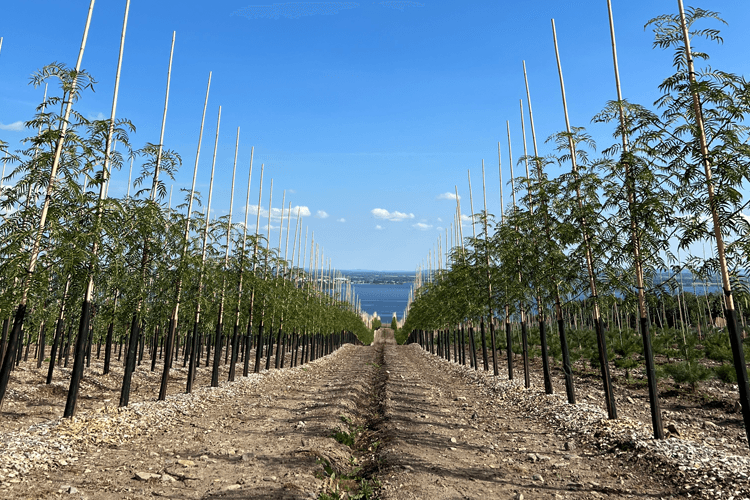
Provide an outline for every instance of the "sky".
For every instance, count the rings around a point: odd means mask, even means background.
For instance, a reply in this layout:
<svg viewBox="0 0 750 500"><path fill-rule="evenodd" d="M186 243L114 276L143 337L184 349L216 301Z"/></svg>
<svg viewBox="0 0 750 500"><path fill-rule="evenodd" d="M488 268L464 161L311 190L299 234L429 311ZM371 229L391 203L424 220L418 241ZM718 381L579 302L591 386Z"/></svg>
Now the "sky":
<svg viewBox="0 0 750 500"><path fill-rule="evenodd" d="M179 189L190 189L209 71L212 79L196 188L207 198L218 110L222 106L212 212L220 216L229 212L231 178L237 128L241 129L233 217L242 221L251 148L255 148L250 204L257 205L260 165L265 164L263 207L268 207L269 181L273 178L273 206L279 214L282 195L305 215L302 221L337 269L413 270L420 265L453 220L456 203L452 194L457 185L464 214L469 213L468 169L472 176L474 212L481 211L481 164L485 161L488 212L500 215L498 146L501 142L503 179L510 179L506 125L509 120L514 160L523 154L518 100L526 101L522 64L526 60L540 155L552 152L544 139L565 128L550 20L555 19L572 126L585 126L601 150L613 143L611 127L590 122L615 94L606 0L451 1L297 2L260 4L252 0L172 1L147 2L132 0L127 30L117 116L130 119L137 128L130 141L137 148L159 140L172 32L177 32L164 145L182 155L183 164L173 183L176 203ZM4 3L0 20L0 138L14 145L32 133L20 125L31 118L44 90L29 85L30 74L54 61L75 65L89 4L88 0L28 0ZM613 1L622 86L626 99L653 107L661 81L672 73L672 52L653 48L653 33L643 25L657 15L676 12L677 1ZM101 0L96 5L82 66L98 80L94 93L86 92L74 109L88 117L109 118L125 1ZM710 52L713 67L748 76L750 1L702 0L694 5L719 12L729 25L721 27L724 45L698 44L696 48ZM128 168L113 173L110 196L123 196L127 190Z"/></svg>

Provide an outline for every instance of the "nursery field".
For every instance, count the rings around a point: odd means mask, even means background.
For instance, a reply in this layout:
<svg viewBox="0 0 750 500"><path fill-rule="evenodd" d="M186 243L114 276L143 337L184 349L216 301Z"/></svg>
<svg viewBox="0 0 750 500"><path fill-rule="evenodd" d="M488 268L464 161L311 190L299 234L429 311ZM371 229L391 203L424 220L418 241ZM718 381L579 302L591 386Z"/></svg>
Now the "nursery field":
<svg viewBox="0 0 750 500"><path fill-rule="evenodd" d="M423 54L399 66L421 75L416 86L397 74L382 78L404 86L379 88L374 74L365 79L371 91L324 94L339 83L312 83L291 60L323 57L330 29L277 23L359 9L358 2L296 2L238 10L203 34L190 30L185 48L231 36L232 51L253 35L259 44L268 32L281 38L248 51L265 61L248 63L215 46L209 61L224 70L174 79L193 67L193 57L175 60L176 30L158 75L144 63L134 76L167 85L156 105L122 72L131 0L123 0L122 31L111 30L115 2L107 3L98 19L89 0L75 62L42 62L27 78L41 99L37 106L17 94L7 101L26 106L24 120L0 119L0 159L0 498L309 498L321 500L504 498L665 498L750 499L750 277L750 82L725 58L709 64L709 54L724 49L722 14L675 0L674 11L643 20L651 45L667 62L635 72L662 73L646 105L629 98L620 78L613 2L603 0L582 19L566 18L564 28L551 19L545 62L530 72L520 53L515 68L466 80L427 68L455 69L421 39ZM513 88L515 121L505 120L497 144L497 179L481 161L481 197L474 197L471 169L462 195L453 176L473 152L444 152L465 143L481 149L497 131L496 107L485 94L475 85L498 78ZM583 61L590 87L609 66L611 93L584 128L573 106L586 98L566 92L564 64ZM102 58L106 47L114 72L111 113L88 112L98 80L84 66L84 54ZM395 259L397 255L417 268L411 273L341 272L332 259ZM606 60L594 60L593 38L575 49L567 37L595 17L606 30ZM533 113L532 97L539 87L562 99L547 141L536 136L553 112ZM432 109L409 107L428 94L387 103L389 96L449 80ZM118 110L121 80L132 112L147 122L148 142ZM154 53L140 12L134 53ZM351 56L348 64L364 68L356 42L328 41ZM421 2L382 2L366 7L415 12ZM411 245L429 233L438 238L421 261ZM248 121L258 146L246 147L236 123ZM175 86L179 91L180 119L166 118ZM429 130L400 121L433 115L428 125L446 124ZM408 183L380 176L393 162ZM185 151L186 126L195 130L194 155ZM426 9L452 26L455 16ZM15 55L25 34L13 29ZM527 50L515 40L500 52ZM86 52L93 18L95 49ZM474 138L458 135L475 121ZM363 36L358 28L343 22L350 36ZM168 22L194 18L185 9ZM421 188L445 190L449 191L416 196ZM536 24L523 35L541 38ZM490 211L499 185L499 207ZM378 208L362 208L368 196Z"/></svg>
<svg viewBox="0 0 750 500"><path fill-rule="evenodd" d="M681 497L726 498L750 493L749 482L720 468L731 450L721 450L701 471L709 476L695 475L704 453L696 439L723 439L741 431L732 417L715 408L685 421L679 407L665 413L667 420L685 434L666 441L676 445L663 451L646 446L648 427L628 418L613 424L590 400L599 399L594 384L581 384L582 403L574 407L542 393L537 376L531 390L444 361L414 345L395 346L392 331L381 329L373 346L345 345L336 352L301 367L271 370L214 388L199 389L192 395L170 395L164 403L138 402L120 410L103 401L104 393L91 398L74 419L45 421L29 428L4 429L3 465L23 458L8 451L22 441L39 456L30 455L25 470L3 480L2 495L8 498L360 498L503 498L524 497L580 498ZM618 400L642 400L641 390L625 391ZM693 447L687 459L670 456L680 446ZM643 403L627 406L637 414ZM14 404L22 408L29 405L18 399Z"/></svg>

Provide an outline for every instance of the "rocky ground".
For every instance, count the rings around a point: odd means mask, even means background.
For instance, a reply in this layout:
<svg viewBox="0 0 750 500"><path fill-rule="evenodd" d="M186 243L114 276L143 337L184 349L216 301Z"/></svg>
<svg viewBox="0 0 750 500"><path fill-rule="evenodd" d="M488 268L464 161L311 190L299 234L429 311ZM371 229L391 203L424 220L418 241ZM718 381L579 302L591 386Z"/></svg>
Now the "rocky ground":
<svg viewBox="0 0 750 500"><path fill-rule="evenodd" d="M626 417L610 422L600 407L596 385L579 384L579 405L568 405L560 394L545 396L537 377L528 391L519 383L437 358L414 345L396 346L390 331L382 330L371 347L347 345L333 354L299 368L266 371L211 390L202 383L192 395L184 395L178 381L166 402L155 402L145 391L123 410L97 393L71 420L50 419L64 400L64 393L55 395L57 407L39 406L33 423L34 384L18 388L2 412L2 441L0 445L0 498L257 498L316 499L351 498L413 499L518 498L750 498L750 460L721 445L722 427L703 429L701 419L675 420L684 432L661 443L649 438L649 429L639 419Z"/></svg>

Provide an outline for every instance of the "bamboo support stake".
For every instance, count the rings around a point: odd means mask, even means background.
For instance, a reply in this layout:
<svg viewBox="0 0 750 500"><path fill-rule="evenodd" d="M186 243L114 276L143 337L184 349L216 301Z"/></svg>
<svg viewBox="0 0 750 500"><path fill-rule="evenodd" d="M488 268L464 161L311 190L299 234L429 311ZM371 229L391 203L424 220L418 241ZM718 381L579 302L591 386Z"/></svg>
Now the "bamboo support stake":
<svg viewBox="0 0 750 500"><path fill-rule="evenodd" d="M569 404L576 404L575 389L572 373L572 367L570 361L569 349L565 327L559 289L558 278L556 275L552 277L554 281L555 305L555 310L558 333L560 339L563 370L566 386L566 393ZM537 174L540 181L544 178L543 166L539 156L530 91L527 72L525 61L523 61L523 69L532 140L535 162L537 166ZM544 225L547 238L551 241L552 237L550 228L548 208L545 202L541 202L540 207L544 214Z"/></svg>
<svg viewBox="0 0 750 500"><path fill-rule="evenodd" d="M266 249L264 263L263 281L266 282L268 279L268 265L269 255L271 251L270 240L272 205L273 179L271 179L269 193L269 203L267 228ZM259 353L262 349L263 333L265 325L266 299L268 294L267 292L263 294L263 299L261 311L261 317L259 327L258 344L257 349ZM256 361L255 372L258 373L259 369L260 358L256 356Z"/></svg>
<svg viewBox="0 0 750 500"><path fill-rule="evenodd" d="M88 277L87 285L84 295L78 333L75 344L73 368L64 413L64 418L74 417L80 385L80 381L83 375L85 348L91 321L91 311L94 288L94 272L98 259L99 241L95 239L92 248L89 266L87 271ZM113 139L123 55L129 14L130 0L126 0L125 10L120 42L112 104L107 137L106 137L99 196L97 204L97 212L94 228L94 232L98 238L103 212L103 206L109 174L110 156Z"/></svg>
<svg viewBox="0 0 750 500"><path fill-rule="evenodd" d="M581 225L585 249L587 270L589 278L589 282L593 303L593 316L595 325L605 399L609 418L613 420L617 418L616 406L609 371L609 366L606 345L606 338L604 334L600 311L591 245L588 233L587 223L585 216L581 221ZM577 180L578 175L576 151L569 119L563 75L560 59L554 18L552 20L552 30L560 83L562 99L573 173ZM583 203L578 186L576 192L579 209L583 210Z"/></svg>
<svg viewBox="0 0 750 500"><path fill-rule="evenodd" d="M490 334L493 368L494 377L499 375L496 348L496 339L493 319L494 319L492 304L492 286L491 277L490 254L488 226L488 218L486 190L485 173L484 160L482 160L482 177L483 191L484 213L485 251L485 258L487 282L488 306L488 317Z"/></svg>
<svg viewBox="0 0 750 500"><path fill-rule="evenodd" d="M548 348L546 330L546 321L544 307L538 287L536 291L537 312L540 335L540 339L543 370L543 377L546 394L553 394L553 389L548 354ZM534 213L534 205L531 190L531 183L529 166L523 103L522 99L519 100L523 148L524 154L524 161L526 173L527 187L527 201L530 215L533 217Z"/></svg>
<svg viewBox="0 0 750 500"><path fill-rule="evenodd" d="M159 172L162 158L164 138L168 106L170 89L172 66L176 32L173 30L168 69L167 82L165 96L165 100L162 119L158 149L157 153L157 157L151 195L151 200L155 199L155 194L157 189Z"/></svg>
<svg viewBox="0 0 750 500"><path fill-rule="evenodd" d="M248 324L248 345L253 334L254 304L257 278L256 274L257 264L257 252L259 244L260 235L259 230L259 224L261 213L262 193L264 169L264 163L261 167L260 181L256 219L256 224L253 253L252 262L252 272L254 280L250 300ZM258 373L260 369L260 362L262 347L262 330L259 329L256 345L256 357L254 367L254 373ZM249 369L248 365L249 361L246 361L244 369L246 377ZM246 360L250 357L246 355Z"/></svg>
<svg viewBox="0 0 750 500"><path fill-rule="evenodd" d="M223 344L223 320L226 295L226 276L228 272L228 265L231 242L233 203L238 153L240 134L240 126L237 130L230 195L230 200L227 227L227 232L225 253L223 265L222 283L218 314L215 335L215 342L214 355L211 380L211 387L218 387L219 383L219 368ZM209 207L211 195L209 191Z"/></svg>
<svg viewBox="0 0 750 500"><path fill-rule="evenodd" d="M471 218L473 238L476 239L476 233L474 221L474 216L473 197L471 183L470 170L467 170L469 188L470 200Z"/></svg>
<svg viewBox="0 0 750 500"><path fill-rule="evenodd" d="M640 245L634 211L635 205L635 181L631 166L627 160L624 164L625 169L627 194L630 216L631 244L633 248L634 267L635 267L640 329L643 342L653 430L655 439L664 439L664 435L657 384L657 380L650 333L650 323L648 319L645 295L644 277ZM611 0L607 0L611 42L617 99L619 104L619 117L622 134L623 153L627 154L629 150L628 138L625 130L626 125L619 71L614 23Z"/></svg>
<svg viewBox="0 0 750 500"><path fill-rule="evenodd" d="M91 21L95 0L90 0L87 18L75 68L76 76L68 93L68 99L65 103L65 110L63 119L61 124L59 137L56 144L54 157L47 186L45 198L41 210L39 224L37 228L33 245L30 254L29 263L24 276L20 301L14 317L13 326L9 337L0 372L0 409L3 402L13 365L17 343L21 334L26 312L28 297L35 268L38 260L48 212L52 197L63 147L65 143L67 129L78 81L77 75L80 71Z"/></svg>
<svg viewBox="0 0 750 500"><path fill-rule="evenodd" d="M244 267L247 238L247 227L253 165L254 151L254 147L251 147L250 164L246 200L244 206L244 216L242 246L240 255L237 304L235 310L235 319L233 329L233 337L234 341L233 350L233 359L230 368L229 381L234 381L235 375L235 365L237 361L237 353L240 339L239 334L240 314L240 310L243 294L243 287ZM243 376L248 376L249 362L249 352L250 348L249 335L245 337L244 351Z"/></svg>
<svg viewBox="0 0 750 500"><path fill-rule="evenodd" d="M208 201L206 207L205 219L203 231L203 236L201 262L199 270L198 289L196 304L196 311L194 323L194 330L198 330L196 326L200 324L201 306L201 298L204 286L203 280L205 272L205 265L208 242L208 235L210 223L210 216L213 186L220 128L221 114L222 107L219 105L218 112L217 123L214 148L212 160L212 165L210 177ZM188 376L188 385L185 392L192 393L192 384L194 379L190 375L190 370L195 370L195 366L191 365Z"/></svg>
<svg viewBox="0 0 750 500"><path fill-rule="evenodd" d="M523 302L519 303L520 315L520 321L522 340L522 355L524 367L524 383L526 388L530 388L530 368L528 354L528 336L525 309L526 305ZM513 160L511 134L510 132L509 121L506 121L509 155L509 160L510 176L513 213L517 214L516 194L514 180ZM518 278L520 284L522 282L522 275L519 269ZM515 230L518 231L517 225ZM518 246L518 241L515 242ZM520 270L520 261L519 264L519 268Z"/></svg>
<svg viewBox="0 0 750 500"><path fill-rule="evenodd" d="M175 303L171 314L167 336L167 341L171 341L174 337L178 321L182 295L182 276L184 269L188 243L197 175L208 100L210 91L212 73L209 74L206 93L202 112L202 116L191 188L185 220L185 229L183 235L175 294ZM193 326L193 332L186 332L187 344L186 349L188 349L190 362L187 375L187 392L191 391L196 366L197 346L197 321ZM164 400L166 396L169 371L169 363L165 363L158 400ZM131 162L131 173L132 171L132 160ZM130 190L130 179L128 187Z"/></svg>
<svg viewBox="0 0 750 500"><path fill-rule="evenodd" d="M698 130L698 136L708 193L708 203L711 214L716 242L717 253L722 281L726 320L733 354L733 359L737 378L740 400L747 439L750 445L750 387L741 336L738 325L726 256L725 246L719 214L716 208L714 182L712 178L712 168L700 98L695 86L697 82L688 28L682 0L678 0L678 5L682 30L689 79L691 84L691 89L695 119Z"/></svg>
<svg viewBox="0 0 750 500"><path fill-rule="evenodd" d="M507 362L508 376L509 380L513 380L514 376L513 369L513 360L512 343L511 322L509 304L506 304L504 308L505 316L506 345L507 357ZM503 181L502 171L501 148L501 143L498 141L498 154L499 176L500 197L501 215L501 225L505 225L504 210Z"/></svg>

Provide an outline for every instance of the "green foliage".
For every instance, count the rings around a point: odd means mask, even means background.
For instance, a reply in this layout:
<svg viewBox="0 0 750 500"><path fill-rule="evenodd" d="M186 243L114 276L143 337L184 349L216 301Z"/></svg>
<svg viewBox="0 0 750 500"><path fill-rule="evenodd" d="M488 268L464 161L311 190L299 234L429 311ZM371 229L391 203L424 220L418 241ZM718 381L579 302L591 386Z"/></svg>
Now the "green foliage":
<svg viewBox="0 0 750 500"><path fill-rule="evenodd" d="M347 425L348 430L337 429L332 435L332 437L341 443L353 449L357 438L357 437L363 430L363 428L354 424L350 419L344 416L341 416L341 421Z"/></svg>
<svg viewBox="0 0 750 500"><path fill-rule="evenodd" d="M396 318L395 315L392 319L391 324L391 328L395 333L398 329L398 323Z"/></svg>
<svg viewBox="0 0 750 500"><path fill-rule="evenodd" d="M642 339L638 333L629 329L625 329L620 335L616 335L617 332L613 332L610 338L610 342L617 357L614 360L615 366L626 371L626 378L630 378L630 371L635 368L641 365L643 350Z"/></svg>
<svg viewBox="0 0 750 500"><path fill-rule="evenodd" d="M382 325L381 321L379 318L375 318L372 322L372 329L374 330L378 330Z"/></svg>
<svg viewBox="0 0 750 500"><path fill-rule="evenodd" d="M726 383L737 384L737 379L735 367L732 363L724 363L714 369L714 373L718 379Z"/></svg>
<svg viewBox="0 0 750 500"><path fill-rule="evenodd" d="M693 392L697 389L698 383L709 378L713 372L696 360L692 361L685 361L663 365L660 368L665 374L673 378L674 381L679 384L689 384Z"/></svg>
<svg viewBox="0 0 750 500"><path fill-rule="evenodd" d="M732 361L732 352L728 334L724 331L719 331L706 335L702 342L706 358L719 362Z"/></svg>

